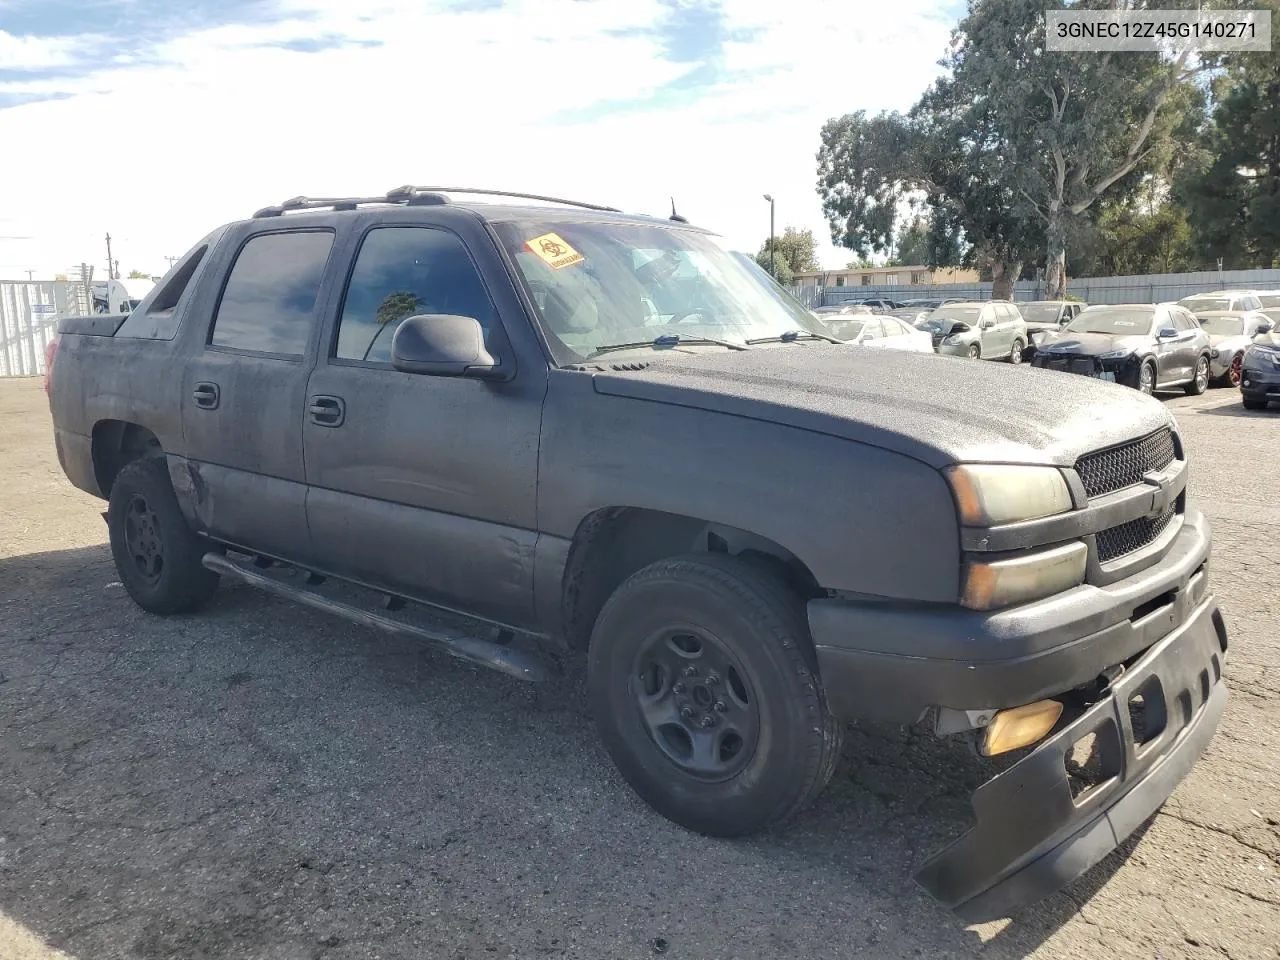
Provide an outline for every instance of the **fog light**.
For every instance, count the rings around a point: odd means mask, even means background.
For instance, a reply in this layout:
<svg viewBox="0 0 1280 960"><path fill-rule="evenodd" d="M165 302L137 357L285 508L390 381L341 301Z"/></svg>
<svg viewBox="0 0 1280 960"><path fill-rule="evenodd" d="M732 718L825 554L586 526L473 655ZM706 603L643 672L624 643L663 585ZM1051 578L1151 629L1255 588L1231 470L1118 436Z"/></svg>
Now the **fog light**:
<svg viewBox="0 0 1280 960"><path fill-rule="evenodd" d="M1053 700L1043 700L1031 704L998 712L985 731L981 747L981 754L990 757L1033 744L1049 733L1062 714L1064 704Z"/></svg>

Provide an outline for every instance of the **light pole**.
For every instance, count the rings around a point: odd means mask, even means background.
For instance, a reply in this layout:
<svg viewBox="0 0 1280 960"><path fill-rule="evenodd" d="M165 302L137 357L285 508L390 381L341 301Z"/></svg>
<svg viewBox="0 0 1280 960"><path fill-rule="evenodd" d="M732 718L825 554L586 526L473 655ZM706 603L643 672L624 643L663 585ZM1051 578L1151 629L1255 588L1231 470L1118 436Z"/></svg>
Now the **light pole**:
<svg viewBox="0 0 1280 960"><path fill-rule="evenodd" d="M776 256L775 225L774 215L775 207L774 200L771 195L765 193L764 198L770 205L770 239L769 243L770 253L770 272L776 280L776 266L775 262Z"/></svg>

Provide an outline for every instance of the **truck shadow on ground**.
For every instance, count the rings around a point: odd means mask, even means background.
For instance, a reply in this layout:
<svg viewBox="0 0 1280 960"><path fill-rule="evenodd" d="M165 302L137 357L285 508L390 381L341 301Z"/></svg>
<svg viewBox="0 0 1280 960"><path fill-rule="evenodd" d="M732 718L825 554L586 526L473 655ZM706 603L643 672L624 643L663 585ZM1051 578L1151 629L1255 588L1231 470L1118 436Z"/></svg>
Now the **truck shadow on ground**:
<svg viewBox="0 0 1280 960"><path fill-rule="evenodd" d="M1083 879L983 940L913 887L911 871L967 826L969 794L990 772L964 749L906 729L872 726L851 727L846 755L829 791L787 827L736 843L695 836L658 817L628 790L600 748L584 702L580 669L549 685L533 686L238 588L226 588L198 615L161 619L137 611L119 586L105 546L0 560L0 714L6 775L0 787L0 912L77 958L350 957L488 957L951 956L1024 957L1045 941L1121 866L1136 838Z"/></svg>

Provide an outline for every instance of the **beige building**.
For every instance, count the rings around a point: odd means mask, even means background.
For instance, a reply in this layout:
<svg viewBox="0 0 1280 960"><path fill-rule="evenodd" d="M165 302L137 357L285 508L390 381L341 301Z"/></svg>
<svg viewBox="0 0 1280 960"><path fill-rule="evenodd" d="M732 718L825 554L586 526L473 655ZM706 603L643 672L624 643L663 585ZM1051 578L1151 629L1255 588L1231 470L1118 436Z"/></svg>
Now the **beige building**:
<svg viewBox="0 0 1280 960"><path fill-rule="evenodd" d="M935 284L979 283L979 275L976 270L950 267L930 268L922 264L889 267L847 268L840 270L816 271L795 273L794 283L799 286L824 287L863 286L874 287L897 286L927 286Z"/></svg>

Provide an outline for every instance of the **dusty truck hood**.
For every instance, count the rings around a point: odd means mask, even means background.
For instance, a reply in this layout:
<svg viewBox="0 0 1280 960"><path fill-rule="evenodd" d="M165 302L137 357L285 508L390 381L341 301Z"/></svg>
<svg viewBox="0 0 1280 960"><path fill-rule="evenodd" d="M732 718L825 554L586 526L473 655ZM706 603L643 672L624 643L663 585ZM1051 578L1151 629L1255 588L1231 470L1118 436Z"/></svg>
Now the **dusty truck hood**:
<svg viewBox="0 0 1280 960"><path fill-rule="evenodd" d="M967 361L931 354L860 350L846 346L806 342L735 352L672 355L647 363L604 367L593 375L597 394L727 413L824 433L898 452L938 467L961 461L1036 463L1071 466L1081 454L1150 433L1172 421L1161 403L1134 390L1072 374L995 363Z"/></svg>

